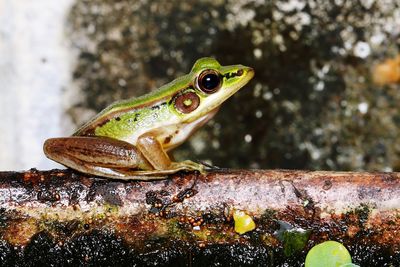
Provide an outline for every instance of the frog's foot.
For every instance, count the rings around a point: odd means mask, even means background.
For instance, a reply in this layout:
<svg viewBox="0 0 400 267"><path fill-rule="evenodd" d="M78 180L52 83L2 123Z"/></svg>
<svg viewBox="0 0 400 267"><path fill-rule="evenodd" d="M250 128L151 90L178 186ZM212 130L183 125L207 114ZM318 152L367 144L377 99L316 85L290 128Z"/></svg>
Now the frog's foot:
<svg viewBox="0 0 400 267"><path fill-rule="evenodd" d="M131 175L134 176L148 176L150 180L151 179L161 179L159 178L154 178L156 177L160 177L164 176L164 177L170 174L173 174L180 171L197 171L204 175L205 171L205 166L202 164L187 160L186 161L178 162L171 162L167 169L161 170L135 170L131 171Z"/></svg>
<svg viewBox="0 0 400 267"><path fill-rule="evenodd" d="M186 161L178 162L172 162L168 169L177 170L177 171L182 170L194 171L198 171L203 174L205 173L205 167L207 167L203 164L195 162L188 160L184 160Z"/></svg>
<svg viewBox="0 0 400 267"><path fill-rule="evenodd" d="M210 164L203 161L196 161L198 160L194 161L198 164L199 164L203 165L206 170L221 170L224 168L221 168L221 167Z"/></svg>
<svg viewBox="0 0 400 267"><path fill-rule="evenodd" d="M124 168L103 168L98 166L85 171L88 173L109 178L125 180L143 180L141 181L158 180L167 179L169 175L176 173L180 171L199 171L202 175L206 173L203 165L190 161L185 161L181 162L172 162L168 169L162 170L143 170Z"/></svg>

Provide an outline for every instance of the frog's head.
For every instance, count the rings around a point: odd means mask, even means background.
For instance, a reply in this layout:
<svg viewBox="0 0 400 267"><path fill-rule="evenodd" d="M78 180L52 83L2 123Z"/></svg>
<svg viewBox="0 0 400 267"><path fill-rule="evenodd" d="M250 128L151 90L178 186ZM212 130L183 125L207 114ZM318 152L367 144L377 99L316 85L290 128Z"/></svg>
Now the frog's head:
<svg viewBox="0 0 400 267"><path fill-rule="evenodd" d="M218 61L213 58L202 58L196 61L191 71L187 76L191 82L189 86L176 94L173 98L171 103L178 114L180 114L184 122L190 122L206 115L216 109L226 100L251 80L254 75L254 72L252 68L240 65L221 66Z"/></svg>

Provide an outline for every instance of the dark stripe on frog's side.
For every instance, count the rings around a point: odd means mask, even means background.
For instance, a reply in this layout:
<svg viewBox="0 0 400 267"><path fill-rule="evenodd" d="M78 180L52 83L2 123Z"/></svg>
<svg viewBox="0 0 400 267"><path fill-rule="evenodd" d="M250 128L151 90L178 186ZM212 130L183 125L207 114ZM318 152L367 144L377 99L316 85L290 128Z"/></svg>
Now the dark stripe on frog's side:
<svg viewBox="0 0 400 267"><path fill-rule="evenodd" d="M159 104L151 107L152 110L160 109L162 106L167 105L167 102L163 102ZM135 118L136 120L136 117Z"/></svg>

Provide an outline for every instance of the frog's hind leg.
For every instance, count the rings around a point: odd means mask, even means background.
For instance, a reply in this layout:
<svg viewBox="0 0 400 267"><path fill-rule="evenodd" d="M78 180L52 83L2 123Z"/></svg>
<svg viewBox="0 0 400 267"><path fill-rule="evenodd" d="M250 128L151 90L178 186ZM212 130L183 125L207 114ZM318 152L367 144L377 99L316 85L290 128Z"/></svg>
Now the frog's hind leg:
<svg viewBox="0 0 400 267"><path fill-rule="evenodd" d="M44 145L44 151L47 157L66 166L84 173L105 177L119 179L135 179L144 180L165 178L165 176L157 176L141 177L142 173L137 173L137 169L146 171L151 174L152 167L146 159L142 155L135 146L129 143L111 138L101 137L75 137L57 138L47 139Z"/></svg>

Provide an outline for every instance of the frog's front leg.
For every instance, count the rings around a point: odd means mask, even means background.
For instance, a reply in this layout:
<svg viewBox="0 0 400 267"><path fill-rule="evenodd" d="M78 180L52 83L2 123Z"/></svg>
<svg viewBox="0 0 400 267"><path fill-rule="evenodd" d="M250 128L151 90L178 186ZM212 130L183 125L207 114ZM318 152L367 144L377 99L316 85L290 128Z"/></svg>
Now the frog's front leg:
<svg viewBox="0 0 400 267"><path fill-rule="evenodd" d="M104 177L122 179L137 179L146 180L150 179L165 178L155 176L150 178L138 176L135 172L137 169L149 171L154 170L152 166L135 146L129 143L112 138L102 137L86 137L72 136L74 137L56 138L47 139L44 145L44 151L47 157L66 166L79 171L90 174Z"/></svg>
<svg viewBox="0 0 400 267"><path fill-rule="evenodd" d="M166 152L161 143L156 136L158 135L156 134L153 135L151 132L142 135L138 138L137 142L136 147L153 167L155 169L152 173L165 174L172 173L176 172L180 170L196 170L202 172L204 171L204 165L187 160L180 162L172 162ZM139 172L144 174L148 172L146 172Z"/></svg>

